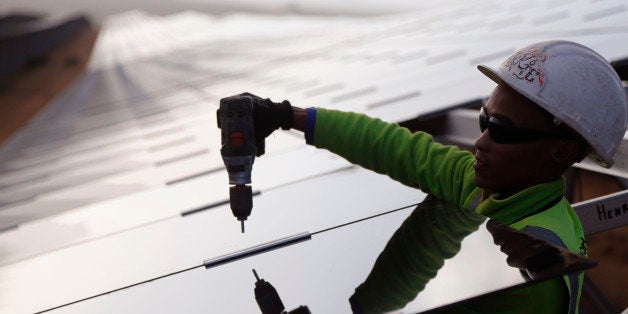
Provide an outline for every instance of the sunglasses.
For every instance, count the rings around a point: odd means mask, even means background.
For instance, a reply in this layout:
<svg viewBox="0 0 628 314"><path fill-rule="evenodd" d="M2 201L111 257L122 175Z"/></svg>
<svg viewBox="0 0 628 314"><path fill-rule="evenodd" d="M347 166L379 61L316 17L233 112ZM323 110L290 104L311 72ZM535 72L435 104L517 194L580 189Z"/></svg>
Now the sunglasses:
<svg viewBox="0 0 628 314"><path fill-rule="evenodd" d="M490 138L493 142L501 144L507 144L531 142L546 138L551 138L564 137L564 135L553 133L527 129L519 128L497 118L488 115L483 106L480 110L479 119L480 129L483 132L488 129Z"/></svg>

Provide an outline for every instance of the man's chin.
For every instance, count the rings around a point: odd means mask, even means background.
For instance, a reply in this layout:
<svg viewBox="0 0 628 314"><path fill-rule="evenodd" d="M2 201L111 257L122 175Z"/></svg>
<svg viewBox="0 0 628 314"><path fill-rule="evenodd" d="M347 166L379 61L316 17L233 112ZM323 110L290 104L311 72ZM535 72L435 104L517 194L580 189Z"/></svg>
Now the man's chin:
<svg viewBox="0 0 628 314"><path fill-rule="evenodd" d="M494 186L490 183L490 181L480 175L479 176L476 172L473 179L473 181L475 186L476 186L481 189L488 190L493 190Z"/></svg>
<svg viewBox="0 0 628 314"><path fill-rule="evenodd" d="M473 179L474 185L480 188L485 188L485 183L481 176L480 176L476 173L475 172Z"/></svg>

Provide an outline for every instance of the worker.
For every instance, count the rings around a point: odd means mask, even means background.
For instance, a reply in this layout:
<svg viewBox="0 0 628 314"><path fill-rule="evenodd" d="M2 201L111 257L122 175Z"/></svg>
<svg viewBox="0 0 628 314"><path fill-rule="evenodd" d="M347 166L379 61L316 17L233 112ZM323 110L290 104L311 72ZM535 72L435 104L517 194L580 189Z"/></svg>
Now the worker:
<svg viewBox="0 0 628 314"><path fill-rule="evenodd" d="M316 108L295 108L287 101L276 103L259 98L254 110L255 136L264 138L279 128L304 131L306 143L331 151L354 163L390 177L404 184L421 190L456 206L474 211L516 229L586 256L587 249L582 227L574 211L564 196L566 183L562 175L570 166L586 157L607 168L613 166L613 158L625 133L628 102L625 91L617 74L604 58L585 46L569 41L546 41L529 45L515 52L496 69L480 64L477 69L498 84L479 113L479 123L482 134L474 144L476 154L434 142L432 136L423 132L411 133L408 129L361 114ZM584 274L580 272L551 280L519 294L522 312L577 313Z"/></svg>

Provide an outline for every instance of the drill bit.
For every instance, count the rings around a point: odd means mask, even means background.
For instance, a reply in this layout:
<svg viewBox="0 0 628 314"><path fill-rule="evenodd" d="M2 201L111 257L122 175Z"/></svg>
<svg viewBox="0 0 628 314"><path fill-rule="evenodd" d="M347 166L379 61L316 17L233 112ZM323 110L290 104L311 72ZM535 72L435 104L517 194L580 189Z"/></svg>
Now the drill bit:
<svg viewBox="0 0 628 314"><path fill-rule="evenodd" d="M245 231L244 224L244 220L241 220L241 232L244 233Z"/></svg>

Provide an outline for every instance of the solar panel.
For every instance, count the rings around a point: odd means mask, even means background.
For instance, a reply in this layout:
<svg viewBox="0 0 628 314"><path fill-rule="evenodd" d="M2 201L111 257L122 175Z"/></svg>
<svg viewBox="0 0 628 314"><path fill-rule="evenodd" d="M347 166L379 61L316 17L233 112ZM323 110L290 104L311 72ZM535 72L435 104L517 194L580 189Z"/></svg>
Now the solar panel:
<svg viewBox="0 0 628 314"><path fill-rule="evenodd" d="M253 174L254 208L243 236L227 205L227 175L219 155L219 131L215 126L215 112L220 98L246 91L278 101L285 99L300 107L316 106L361 112L390 121L402 122L487 96L495 84L476 71L475 64L497 65L518 48L535 41L561 38L577 41L593 48L611 61L626 58L628 9L621 0L592 1L521 1L513 4L497 1L436 7L418 12L369 18L232 15L218 18L193 11L160 17L136 10L111 17L104 22L87 72L0 148L0 278L0 310L10 312L30 312L49 309L86 298L91 298L58 311L144 311L185 308L185 312L218 311L209 295L218 299L227 311L257 312L252 295L252 267L274 284L290 309L305 303L316 313L347 312L347 298L366 275L386 241L413 208L400 209L420 202L426 195L379 175L356 169L343 159L305 145L301 133L276 131L267 141L267 154L256 160ZM207 270L200 267L203 261L303 232L312 233L330 228L335 229L313 235L311 240ZM410 312L418 312L524 282L516 270L503 267L516 280L435 303L406 308ZM369 250L361 265L351 264L351 244ZM488 233L482 225L477 237L486 243ZM222 287L215 278L230 279ZM492 255L504 259L495 246ZM336 299L325 298L329 293L340 297Z"/></svg>

